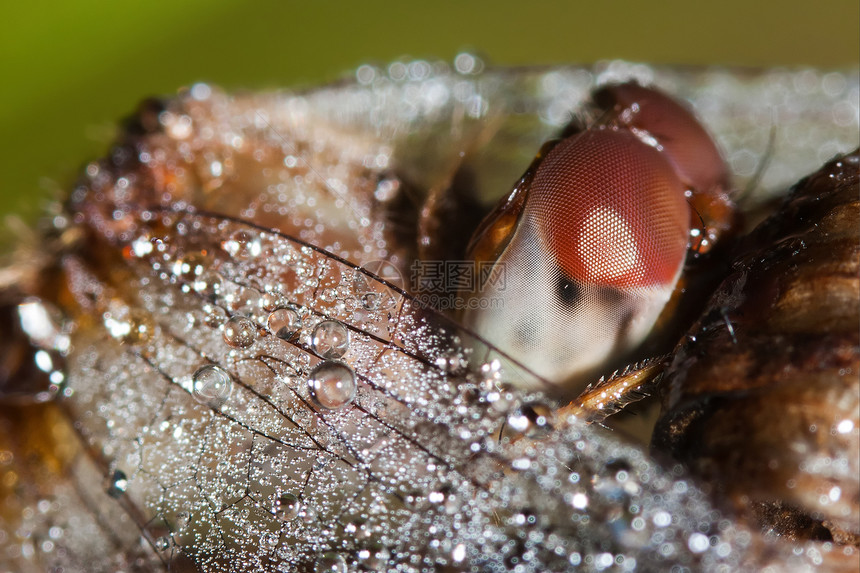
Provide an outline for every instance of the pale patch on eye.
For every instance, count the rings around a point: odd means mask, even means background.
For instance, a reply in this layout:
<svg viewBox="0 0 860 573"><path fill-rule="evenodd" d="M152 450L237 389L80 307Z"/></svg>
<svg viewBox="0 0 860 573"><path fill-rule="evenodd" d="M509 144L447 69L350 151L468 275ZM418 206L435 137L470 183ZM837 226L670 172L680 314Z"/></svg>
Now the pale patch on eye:
<svg viewBox="0 0 860 573"><path fill-rule="evenodd" d="M579 235L578 252L588 278L596 282L607 282L623 276L635 269L638 258L638 251L634 234L630 226L624 218L613 209L601 206L593 209L586 218Z"/></svg>

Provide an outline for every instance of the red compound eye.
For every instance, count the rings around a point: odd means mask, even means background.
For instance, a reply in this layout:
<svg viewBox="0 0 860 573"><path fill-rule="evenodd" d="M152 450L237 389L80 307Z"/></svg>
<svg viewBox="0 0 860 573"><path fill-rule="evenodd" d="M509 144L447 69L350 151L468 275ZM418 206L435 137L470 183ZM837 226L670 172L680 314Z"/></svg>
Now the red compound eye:
<svg viewBox="0 0 860 573"><path fill-rule="evenodd" d="M604 87L594 93L593 98L596 104L609 114L608 118L622 125L645 131L658 142L685 182L691 185L701 194L728 190L728 172L715 144L703 127L691 112L679 103L661 92L632 83Z"/></svg>
<svg viewBox="0 0 860 573"><path fill-rule="evenodd" d="M570 278L596 285L628 288L674 285L686 253L690 214L684 196L684 187L670 162L656 149L645 144L628 130L589 130L560 142L539 166L531 186L526 215L534 222L545 244L555 256L558 265Z"/></svg>

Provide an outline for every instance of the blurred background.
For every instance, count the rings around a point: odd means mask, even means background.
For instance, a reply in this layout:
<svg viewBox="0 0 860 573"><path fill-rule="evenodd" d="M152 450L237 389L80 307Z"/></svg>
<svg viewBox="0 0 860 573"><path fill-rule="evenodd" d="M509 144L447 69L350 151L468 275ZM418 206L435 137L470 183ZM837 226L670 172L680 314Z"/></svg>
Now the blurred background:
<svg viewBox="0 0 860 573"><path fill-rule="evenodd" d="M116 121L129 113L144 96L170 93L201 79L231 89L258 89L292 85L305 86L337 79L364 62L383 63L403 56L449 60L464 49L476 52L495 65L575 63L617 58L654 63L837 68L860 64L860 4L856 0L749 2L742 0L715 2L666 1L655 3L624 1L583 3L510 1L480 2L330 2L191 0L180 2L150 0L145 3L43 0L34 2L5 2L0 30L0 129L3 138L0 156L0 221L13 212L31 220L49 197L57 197L72 184L80 165L104 152L114 136Z"/></svg>

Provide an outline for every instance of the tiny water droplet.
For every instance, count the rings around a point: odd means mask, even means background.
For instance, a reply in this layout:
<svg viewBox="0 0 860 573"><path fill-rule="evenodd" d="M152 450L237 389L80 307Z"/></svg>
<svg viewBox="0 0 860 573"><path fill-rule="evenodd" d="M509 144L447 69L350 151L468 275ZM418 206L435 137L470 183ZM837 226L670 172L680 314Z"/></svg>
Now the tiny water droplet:
<svg viewBox="0 0 860 573"><path fill-rule="evenodd" d="M254 258L260 255L262 251L262 243L258 235L249 230L240 230L233 233L230 238L222 242L222 248L231 256L238 259L247 259Z"/></svg>
<svg viewBox="0 0 860 573"><path fill-rule="evenodd" d="M232 379L229 373L219 366L210 364L201 367L192 375L193 389L193 396L201 403L213 407L220 407L228 399L232 389Z"/></svg>
<svg viewBox="0 0 860 573"><path fill-rule="evenodd" d="M114 498L119 498L125 493L128 486L128 479L125 473L119 470L115 470L111 475L109 479L109 484L106 491L108 495Z"/></svg>
<svg viewBox="0 0 860 573"><path fill-rule="evenodd" d="M170 548L171 544L170 537L163 536L158 538L154 541L154 545L157 551L165 551Z"/></svg>
<svg viewBox="0 0 860 573"><path fill-rule="evenodd" d="M334 359L342 357L349 348L349 334L347 328L340 322L333 320L324 320L317 325L313 331L311 343L315 352L325 359Z"/></svg>
<svg viewBox="0 0 860 573"><path fill-rule="evenodd" d="M356 393L355 373L346 365L336 362L323 362L313 369L309 375L308 381L311 397L317 405L326 409L335 410L342 408L352 402Z"/></svg>
<svg viewBox="0 0 860 573"><path fill-rule="evenodd" d="M273 513L279 518L284 521L291 521L299 516L301 505L300 500L293 494L287 493L280 496L276 501Z"/></svg>
<svg viewBox="0 0 860 573"><path fill-rule="evenodd" d="M347 571L347 567L345 559L340 554L329 552L320 556L316 561L314 569L315 573L344 573Z"/></svg>
<svg viewBox="0 0 860 573"><path fill-rule="evenodd" d="M296 310L291 308L283 307L277 309L270 313L267 321L267 325L270 332L279 338L286 340L291 339L300 330L302 325L301 318Z"/></svg>
<svg viewBox="0 0 860 573"><path fill-rule="evenodd" d="M243 316L234 316L225 323L223 330L223 337L225 342L230 346L236 348L248 348L256 341L257 331L256 325L248 318Z"/></svg>

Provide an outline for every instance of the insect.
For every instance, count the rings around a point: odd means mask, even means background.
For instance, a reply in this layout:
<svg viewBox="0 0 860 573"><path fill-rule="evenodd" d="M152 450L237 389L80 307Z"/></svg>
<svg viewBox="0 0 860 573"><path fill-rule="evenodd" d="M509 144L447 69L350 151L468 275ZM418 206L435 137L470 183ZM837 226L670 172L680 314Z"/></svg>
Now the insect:
<svg viewBox="0 0 860 573"><path fill-rule="evenodd" d="M540 154L512 192L481 225L469 251L481 261L507 267L508 281L485 294L505 299L495 312L477 311L467 315L465 322L548 380L592 379L610 356L617 361L651 332L675 291L684 266L692 228L700 253L731 231L734 208L728 196L728 175L715 144L690 112L658 90L630 83L603 87L593 96L602 109L599 122L587 128L578 128L565 139L544 144Z"/></svg>
<svg viewBox="0 0 860 573"><path fill-rule="evenodd" d="M259 94L233 98L200 83L172 101L145 103L109 158L91 165L42 240L50 252L31 266L11 266L18 321L34 345L14 354L28 356L45 376L28 378L23 388L3 384L4 397L60 395L54 403L4 407L2 563L19 570L202 570L206 571L485 570L729 569L775 563L813 565L821 548L802 545L800 553L763 541L725 515L681 468L663 468L640 450L572 416L556 417L545 394L510 388L503 355L449 318L421 308L392 277L406 276L418 242L414 225L398 226L396 216L416 210L415 193L450 187L465 156L470 160L477 197L509 188L541 143L565 124L597 83L639 80L693 100L727 152L729 166L752 177L758 160L773 149L761 186L775 192L855 143L857 75L767 74L739 80L724 72L678 72L620 63L590 68L475 73L480 63L464 54L449 71L421 62L357 70L357 83L303 94ZM776 124L792 146L768 145L769 130L748 118L772 119L772 108L791 115Z"/></svg>

